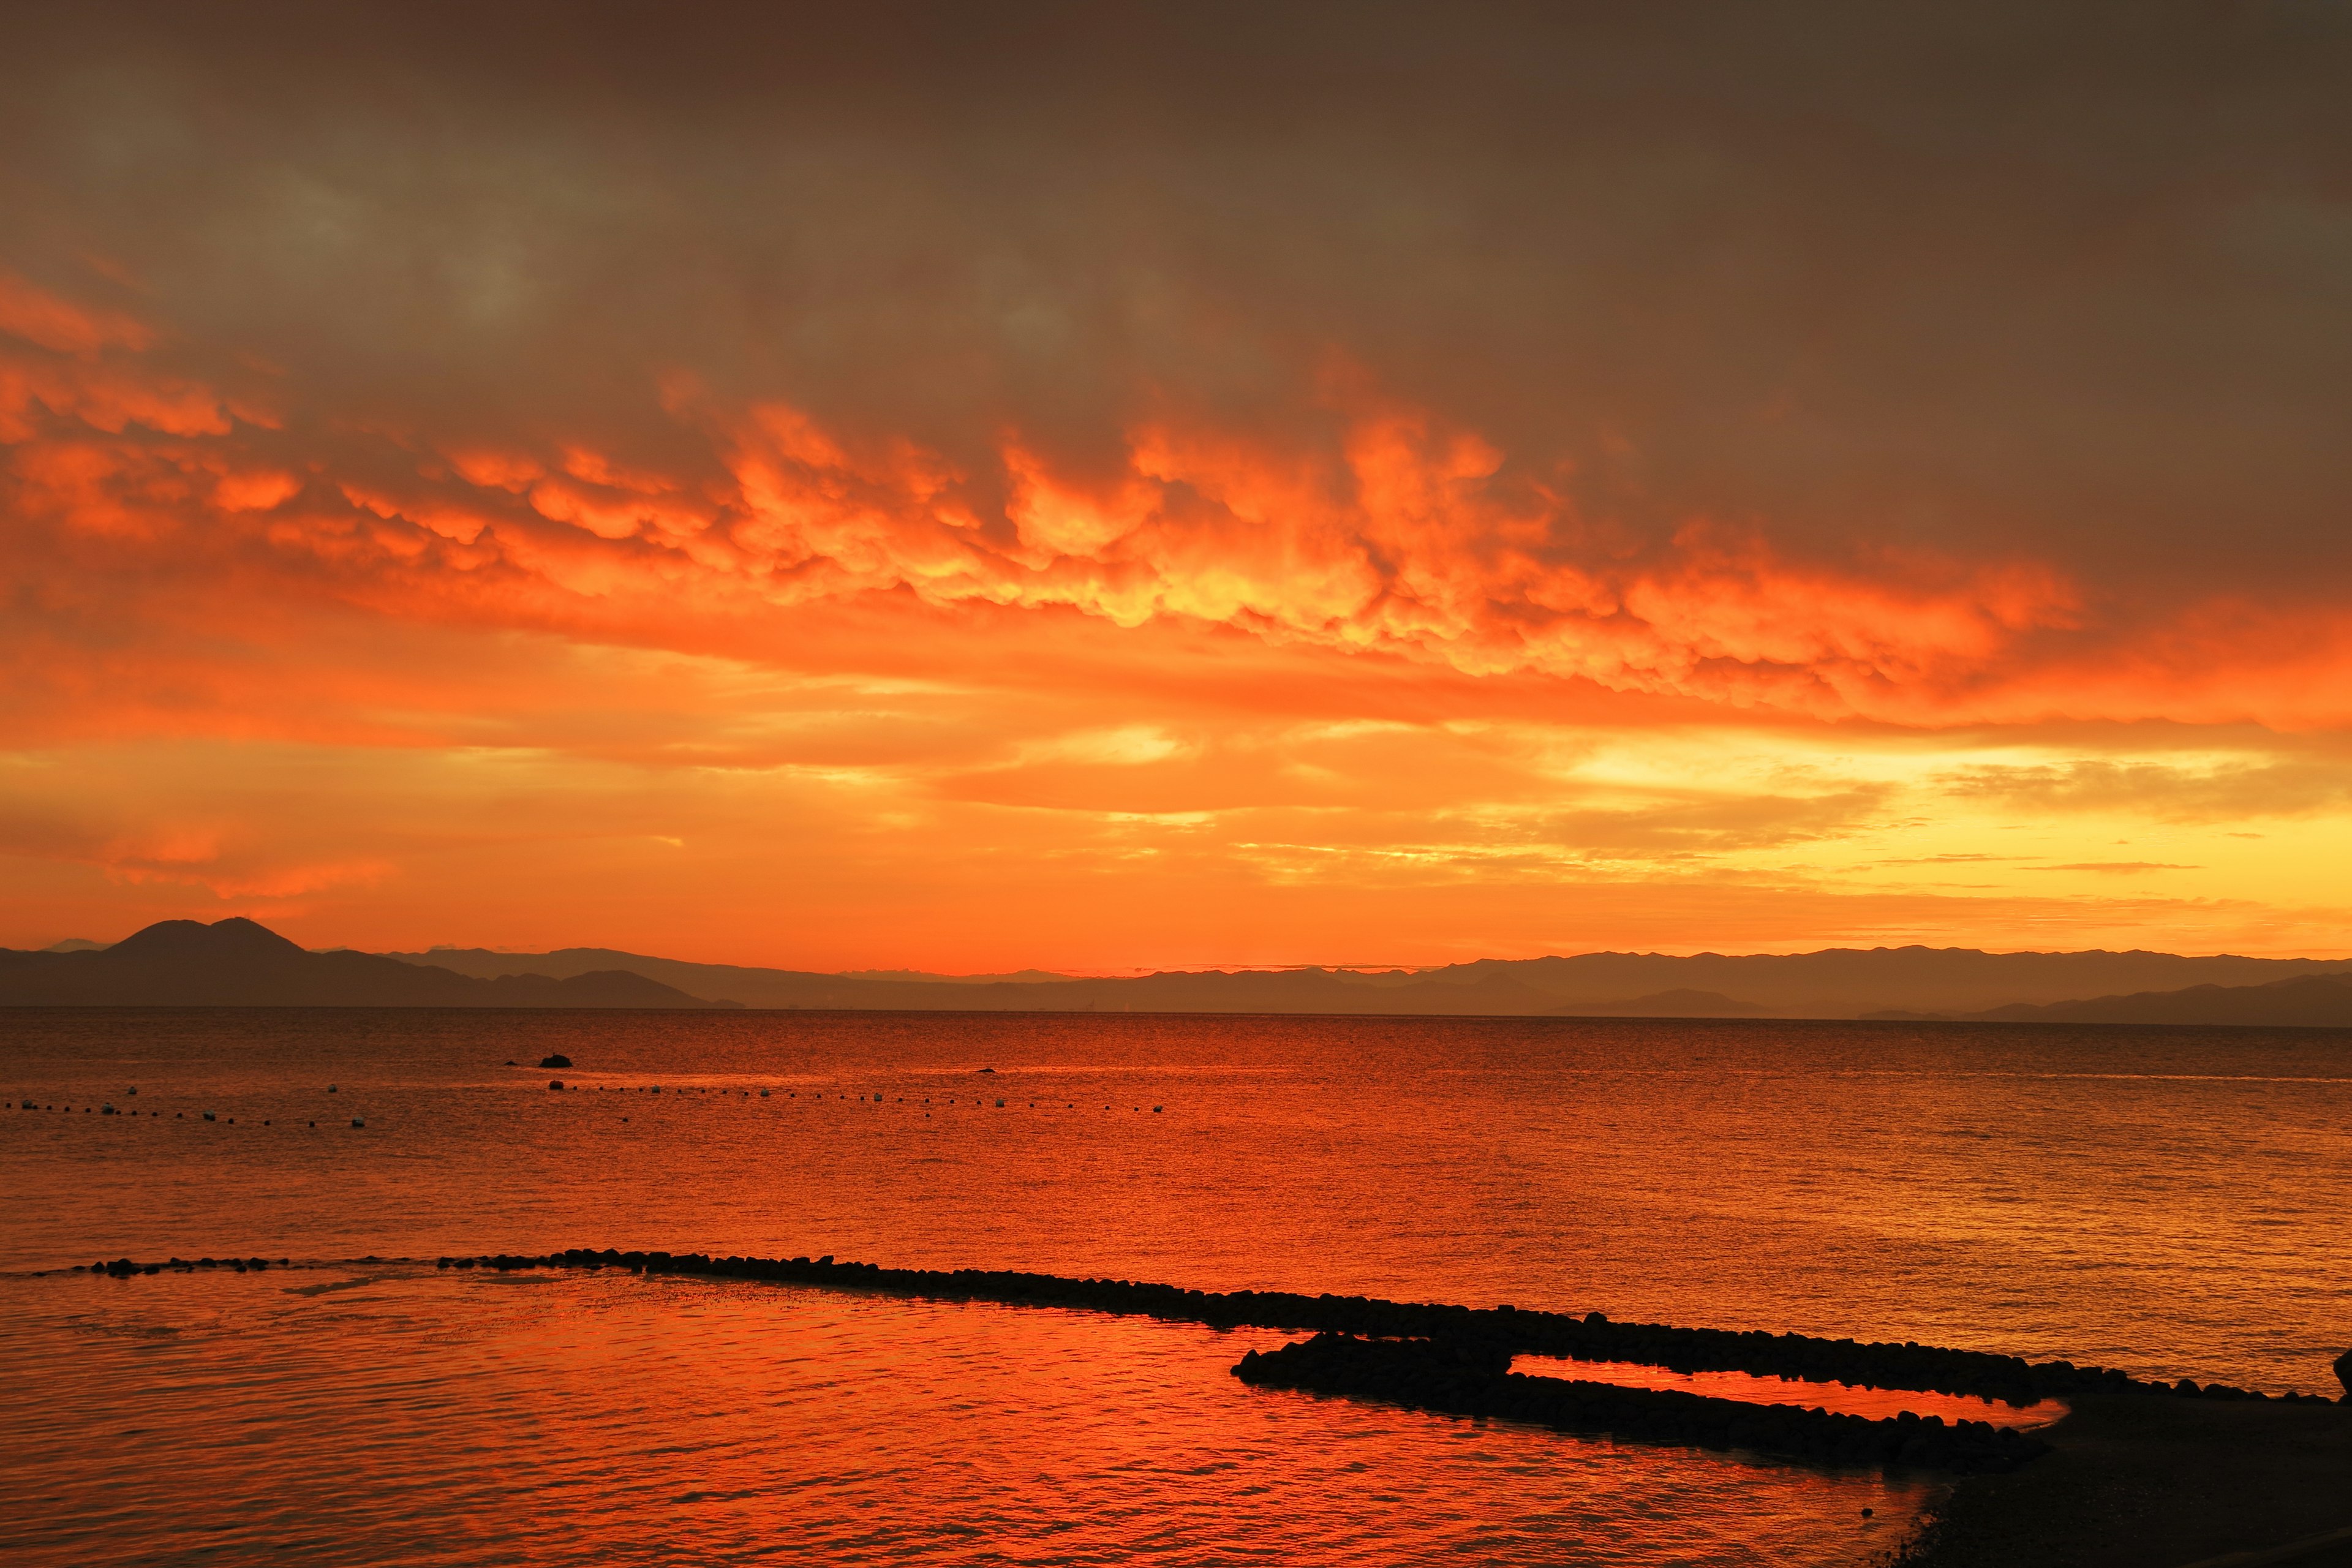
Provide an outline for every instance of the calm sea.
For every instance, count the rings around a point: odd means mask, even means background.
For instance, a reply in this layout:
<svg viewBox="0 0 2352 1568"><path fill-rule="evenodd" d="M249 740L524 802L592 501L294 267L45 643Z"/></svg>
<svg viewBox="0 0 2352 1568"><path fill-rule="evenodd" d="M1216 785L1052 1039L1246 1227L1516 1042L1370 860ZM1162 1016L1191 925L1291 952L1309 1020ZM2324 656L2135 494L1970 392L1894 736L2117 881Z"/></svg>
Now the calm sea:
<svg viewBox="0 0 2352 1568"><path fill-rule="evenodd" d="M1893 1545L1931 1493L1932 1479L1562 1436L1240 1385L1225 1369L1276 1334L687 1279L438 1272L435 1255L591 1247L849 1258L1554 1309L1707 1325L1941 1342L2280 1389L2327 1387L2326 1362L2352 1340L2352 1037L2329 1033L1784 1024L832 1014L111 1013L0 1011L0 1557L26 1563L922 1563L1812 1564L1861 1563ZM293 1270L110 1279L46 1270L116 1256L288 1256Z"/></svg>

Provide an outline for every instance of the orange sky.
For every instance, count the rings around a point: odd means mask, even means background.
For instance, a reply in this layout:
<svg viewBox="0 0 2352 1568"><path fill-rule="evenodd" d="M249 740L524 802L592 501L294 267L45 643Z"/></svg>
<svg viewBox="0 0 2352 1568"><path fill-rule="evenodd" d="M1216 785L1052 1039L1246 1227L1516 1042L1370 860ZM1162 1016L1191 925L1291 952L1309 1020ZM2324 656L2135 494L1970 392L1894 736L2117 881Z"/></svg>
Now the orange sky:
<svg viewBox="0 0 2352 1568"><path fill-rule="evenodd" d="M1424 963L1605 948L1755 951L1885 942L2344 954L2352 685L2342 429L2352 366L2352 164L2324 86L2343 37L2168 38L2117 61L2089 35L2049 37L2042 65L1980 68L1979 38L1888 31L1829 59L1786 39L1685 38L1498 10L1442 59L1402 23L1335 47L1278 21L1230 58L1081 7L944 39L844 25L774 55L725 36L586 37L571 54L533 54L528 11L451 55L427 22L398 47L332 20L198 36L165 9L44 34L19 66L0 199L26 219L1 255L0 945L119 936L154 918L250 914L312 945L595 945L799 968L1106 969L1229 963ZM1777 86L1733 68L1756 47L1790 51Z"/></svg>

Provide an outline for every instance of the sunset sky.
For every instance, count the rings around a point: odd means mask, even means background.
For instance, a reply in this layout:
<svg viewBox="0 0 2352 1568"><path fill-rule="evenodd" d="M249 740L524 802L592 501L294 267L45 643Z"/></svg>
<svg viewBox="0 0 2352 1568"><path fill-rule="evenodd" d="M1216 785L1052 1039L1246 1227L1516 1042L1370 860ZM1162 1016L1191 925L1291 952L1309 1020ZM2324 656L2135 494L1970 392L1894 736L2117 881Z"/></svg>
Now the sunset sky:
<svg viewBox="0 0 2352 1568"><path fill-rule="evenodd" d="M1108 970L1224 963L1426 963L1602 949L1769 951L1883 944L2352 953L2352 21L2324 5L1821 7L1795 32L1776 7L390 5L62 7L13 25L0 109L0 945L117 938L156 918L251 915L311 946L598 946L782 967Z"/></svg>

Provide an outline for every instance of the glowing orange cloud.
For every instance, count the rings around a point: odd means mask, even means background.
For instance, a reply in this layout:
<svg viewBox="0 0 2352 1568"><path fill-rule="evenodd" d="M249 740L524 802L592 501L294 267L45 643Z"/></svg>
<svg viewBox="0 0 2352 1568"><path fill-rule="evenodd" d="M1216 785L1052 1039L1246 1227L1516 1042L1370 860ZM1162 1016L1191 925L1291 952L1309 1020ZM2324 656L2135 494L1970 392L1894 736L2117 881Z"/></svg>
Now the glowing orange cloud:
<svg viewBox="0 0 2352 1568"><path fill-rule="evenodd" d="M2165 616L2125 623L2052 563L1872 549L1792 552L1765 518L1696 518L1646 538L1479 435L1336 372L1319 378L1312 440L1164 407L1130 424L1112 460L1058 458L1035 433L1007 427L965 456L669 378L660 444L395 423L308 405L299 377L165 364L162 329L0 279L0 424L12 615L0 637L1 712L18 766L0 815L26 909L89 909L95 934L206 898L342 941L489 940L432 911L478 908L508 942L604 941L756 962L960 966L1451 957L1566 946L1921 939L1965 919L1975 940L2147 942L2151 927L2263 950L2319 948L2336 910L2245 824L2336 818L2343 804L2252 743L2187 771L2136 763L2099 773L2052 752L1988 760L1933 732L1970 725L2135 721L2323 728L2347 721L2352 649L2333 610L2274 612L2216 593ZM1985 847L2001 801L2033 793L2110 838L2160 826L2194 846ZM1107 913L1090 893L1141 869L1160 891L1149 906Z"/></svg>
<svg viewBox="0 0 2352 1568"><path fill-rule="evenodd" d="M1477 678L1527 673L1741 709L1926 724L2103 717L2331 721L2339 700L2273 679L2273 660L2304 661L2337 645L2332 624L2291 650L2252 647L2252 668L2210 645L2222 609L2197 612L2199 658L2168 670L2143 649L2179 643L2183 626L2160 627L2137 646L2065 636L2093 624L2081 592L2048 563L1881 554L1839 563L1787 559L1759 522L1697 519L1645 545L1588 521L1559 489L1507 468L1505 453L1430 415L1355 389L1333 394L1337 448L1285 449L1244 434L1170 418L1132 427L1124 471L1107 479L1068 478L1015 432L998 443L996 471L976 476L901 437L858 437L781 404L729 410L681 383L666 394L674 416L709 439L709 472L664 475L572 440L543 450L481 444L441 453L390 436L313 439L268 428L216 390L140 364L148 330L12 283L2 320L24 345L0 363L0 433L9 444L18 519L58 532L160 542L200 528L215 557L232 538L298 577L328 573L378 602L528 625L549 616L659 641L666 625L793 610L854 595L903 594L926 605L1064 606L1125 628L1171 617L1229 626L1265 639L1439 664Z"/></svg>

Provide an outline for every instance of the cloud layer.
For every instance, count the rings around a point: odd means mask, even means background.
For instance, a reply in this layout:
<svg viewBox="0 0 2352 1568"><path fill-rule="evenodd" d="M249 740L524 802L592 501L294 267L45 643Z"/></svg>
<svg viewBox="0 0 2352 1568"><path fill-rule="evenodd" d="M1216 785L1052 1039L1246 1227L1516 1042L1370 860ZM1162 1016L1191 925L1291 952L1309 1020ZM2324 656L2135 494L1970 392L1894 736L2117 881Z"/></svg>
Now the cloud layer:
<svg viewBox="0 0 2352 1568"><path fill-rule="evenodd" d="M496 929L416 929L481 889L452 868L488 841L509 876L533 857L632 847L600 872L618 908L732 886L725 866L681 853L724 837L826 869L804 890L827 910L761 942L750 889L728 894L730 924L688 921L687 944L770 961L811 931L845 964L1390 957L1570 945L1799 945L1876 933L2018 942L2041 929L2273 949L2326 947L2331 904L2249 837L2344 814L2335 747L2352 705L2341 499L2352 395L2347 34L2318 15L2153 16L2125 41L2092 13L1975 12L1966 21L1858 10L1767 30L1734 8L1687 24L1564 19L1546 9L879 11L856 22L719 8L654 28L647 13L172 7L53 11L35 17L1 122L0 198L24 217L0 259L9 849L53 870L0 941L33 939L48 910L274 900L320 919L401 907L380 940L604 940L505 909ZM1145 871L1182 895L1099 942L1044 911ZM1021 911L981 956L970 933L991 879L1019 864ZM574 848L477 826L527 795ZM1213 912L1263 899L1223 950Z"/></svg>

